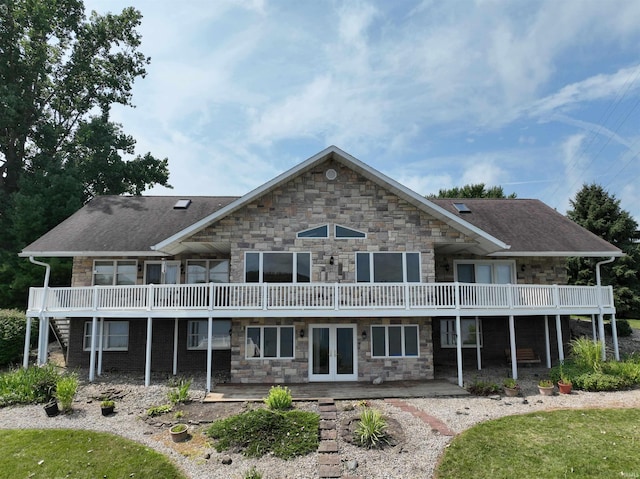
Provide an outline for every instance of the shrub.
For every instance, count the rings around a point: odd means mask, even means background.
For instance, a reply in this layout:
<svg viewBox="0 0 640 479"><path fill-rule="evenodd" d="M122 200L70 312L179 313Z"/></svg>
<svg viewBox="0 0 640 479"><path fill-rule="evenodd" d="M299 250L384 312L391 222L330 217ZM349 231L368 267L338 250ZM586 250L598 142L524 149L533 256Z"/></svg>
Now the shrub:
<svg viewBox="0 0 640 479"><path fill-rule="evenodd" d="M244 476L244 479L262 479L262 474L258 472L256 468L254 467L253 467L247 471Z"/></svg>
<svg viewBox="0 0 640 479"><path fill-rule="evenodd" d="M356 441L359 445L368 449L375 448L380 448L389 443L389 439L387 433L387 424L379 411L369 408L365 408L360 415L360 421L355 432L355 437Z"/></svg>
<svg viewBox="0 0 640 479"><path fill-rule="evenodd" d="M168 399L171 404L174 405L181 403L185 403L190 400L190 396L189 391L191 384L192 380L190 378L189 380L182 378L177 383L174 389L170 390L167 394Z"/></svg>
<svg viewBox="0 0 640 479"><path fill-rule="evenodd" d="M19 360L23 353L26 329L26 317L24 313L17 310L12 310L0 309L0 366L11 364ZM38 330L37 321L33 321L31 331L31 343L34 343Z"/></svg>
<svg viewBox="0 0 640 479"><path fill-rule="evenodd" d="M628 360L621 361L619 362L613 361L605 363L603 367L603 372L609 374L622 377L634 384L640 384L640 364L633 360Z"/></svg>
<svg viewBox="0 0 640 479"><path fill-rule="evenodd" d="M164 404L166 405L155 406L148 408L146 412L147 416L152 417L156 417L169 412L173 409L171 404Z"/></svg>
<svg viewBox="0 0 640 479"><path fill-rule="evenodd" d="M501 388L498 384L482 381L476 380L466 388L470 393L479 396L488 396L501 393Z"/></svg>
<svg viewBox="0 0 640 479"><path fill-rule="evenodd" d="M59 377L55 369L52 365L46 365L42 367L33 366L26 369L19 368L12 371L0 374L0 407L9 405L20 404L47 403L52 397L56 386L56 382Z"/></svg>
<svg viewBox="0 0 640 479"><path fill-rule="evenodd" d="M580 389L588 391L614 391L628 388L632 383L630 380L620 376L617 376L600 372L592 372L590 373L586 373L576 377L573 381L573 385L576 389Z"/></svg>
<svg viewBox="0 0 640 479"><path fill-rule="evenodd" d="M257 409L214 422L206 431L207 436L217 440L215 447L218 452L231 449L249 457L260 457L270 453L279 458L287 459L317 451L318 445L319 415L314 413L294 410L283 412L276 412L266 409Z"/></svg>
<svg viewBox="0 0 640 479"><path fill-rule="evenodd" d="M72 404L79 384L77 375L72 373L64 376L59 377L56 383L56 391L55 395L63 411L67 411L71 410Z"/></svg>
<svg viewBox="0 0 640 479"><path fill-rule="evenodd" d="M292 402L292 396L290 391L288 387L275 386L271 387L269 393L267 397L263 399L268 408L272 410L278 410L283 411L291 408Z"/></svg>
<svg viewBox="0 0 640 479"><path fill-rule="evenodd" d="M585 337L581 337L571 341L572 358L576 365L587 370L597 372L601 370L602 362L602 343L599 341L594 341Z"/></svg>
<svg viewBox="0 0 640 479"><path fill-rule="evenodd" d="M627 337L632 335L633 330L629 322L625 319L616 320L616 329L618 337ZM606 333L612 334L612 327L610 322L604 325Z"/></svg>

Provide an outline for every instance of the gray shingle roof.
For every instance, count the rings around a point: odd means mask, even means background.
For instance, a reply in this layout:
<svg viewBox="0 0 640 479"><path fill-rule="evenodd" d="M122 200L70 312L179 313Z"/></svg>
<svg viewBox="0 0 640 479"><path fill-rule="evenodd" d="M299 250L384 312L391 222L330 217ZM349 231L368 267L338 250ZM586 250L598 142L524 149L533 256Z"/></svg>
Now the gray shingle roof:
<svg viewBox="0 0 640 479"><path fill-rule="evenodd" d="M101 196L95 198L69 218L26 247L20 255L25 256L74 256L84 252L94 253L135 252L152 253L151 246L185 228L237 199L237 197L167 196ZM191 203L187 209L173 209L179 199L190 199Z"/></svg>
<svg viewBox="0 0 640 479"><path fill-rule="evenodd" d="M590 253L603 253L602 256L611 255L617 256L621 254L620 250L606 241L578 225L539 200L530 199L429 199L429 200L510 245L511 249L502 254L515 255L525 253L540 253L561 255L563 253L572 253L588 255ZM464 203L471 211L467 213L459 213L453 203Z"/></svg>

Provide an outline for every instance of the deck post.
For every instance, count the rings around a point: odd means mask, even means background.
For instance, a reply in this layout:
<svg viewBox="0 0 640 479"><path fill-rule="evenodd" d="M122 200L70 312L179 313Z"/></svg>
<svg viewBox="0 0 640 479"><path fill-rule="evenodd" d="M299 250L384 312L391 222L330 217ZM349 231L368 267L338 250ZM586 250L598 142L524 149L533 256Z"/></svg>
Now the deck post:
<svg viewBox="0 0 640 479"><path fill-rule="evenodd" d="M594 314L592 314L591 317L592 332L593 340L596 341L598 336L597 337L596 323L596 319Z"/></svg>
<svg viewBox="0 0 640 479"><path fill-rule="evenodd" d="M29 359L30 344L31 334L32 318L28 316L26 319L25 344L24 342L23 368L28 369Z"/></svg>
<svg viewBox="0 0 640 479"><path fill-rule="evenodd" d="M510 341L511 357L512 379L518 379L517 360L517 356L515 334L515 320L513 315L509 315L509 329Z"/></svg>
<svg viewBox="0 0 640 479"><path fill-rule="evenodd" d="M459 312L456 315L456 345L457 361L458 383L459 387L463 387L463 370L462 357L461 318Z"/></svg>
<svg viewBox="0 0 640 479"><path fill-rule="evenodd" d="M207 339L208 337L207 346L207 374L206 389L207 393L211 392L212 361L212 316L208 316L208 332Z"/></svg>
<svg viewBox="0 0 640 479"><path fill-rule="evenodd" d="M614 353L614 357L616 361L619 361L620 359L618 343L617 327L616 323L615 314L612 314L611 317L612 337L613 341Z"/></svg>
<svg viewBox="0 0 640 479"><path fill-rule="evenodd" d="M173 375L176 376L177 374L178 351L178 318L174 318L174 330L173 353Z"/></svg>
<svg viewBox="0 0 640 479"><path fill-rule="evenodd" d="M556 314L556 334L558 350L559 360L560 362L564 362L565 357L564 354L563 338L562 335L561 316Z"/></svg>
<svg viewBox="0 0 640 479"><path fill-rule="evenodd" d="M598 322L599 340L601 343L602 347L602 351L601 356L603 361L606 361L606 343L605 339L604 320L604 315L601 311L598 315Z"/></svg>
<svg viewBox="0 0 640 479"><path fill-rule="evenodd" d="M152 317L147 317L147 335L146 342L145 365L145 386L149 386L151 377L151 366L152 334Z"/></svg>
<svg viewBox="0 0 640 479"><path fill-rule="evenodd" d="M551 367L551 361L550 340L549 318L546 314L544 317L545 343L546 366L549 370Z"/></svg>
<svg viewBox="0 0 640 479"><path fill-rule="evenodd" d="M476 316L475 319L476 341L477 368L478 370L482 370L482 360L481 356L480 337L481 339L480 330L480 320L478 316Z"/></svg>
<svg viewBox="0 0 640 479"><path fill-rule="evenodd" d="M89 381L92 382L95 380L96 352L96 347L98 332L98 318L95 316L93 316L92 321L91 336L90 359Z"/></svg>
<svg viewBox="0 0 640 479"><path fill-rule="evenodd" d="M98 357L98 367L97 372L98 376L101 376L102 372L103 351L104 337L104 319L105 318L101 317L99 327L99 334Z"/></svg>
<svg viewBox="0 0 640 479"><path fill-rule="evenodd" d="M41 313L39 317L38 332L38 340L37 361L37 365L40 366L44 364L43 359L43 346L42 346L44 339L44 317Z"/></svg>

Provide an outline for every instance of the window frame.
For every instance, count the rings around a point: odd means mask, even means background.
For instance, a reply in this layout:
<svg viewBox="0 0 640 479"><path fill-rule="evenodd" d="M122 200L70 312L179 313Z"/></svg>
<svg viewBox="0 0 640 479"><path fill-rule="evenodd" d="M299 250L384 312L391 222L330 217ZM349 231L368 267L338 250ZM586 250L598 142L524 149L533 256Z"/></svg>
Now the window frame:
<svg viewBox="0 0 640 479"><path fill-rule="evenodd" d="M187 350L192 351L206 351L207 347L206 343L208 339L208 319L190 319L187 323L187 335L186 342ZM229 325L229 334L224 335L225 341L225 346L223 347L216 345L215 340L216 335L212 334L212 350L227 350L231 349L231 320L225 320L223 321L228 321ZM191 338L200 338L204 335L204 340L199 340L195 346ZM197 323L197 332L192 332L192 327ZM199 331L200 327L204 327L204 332ZM217 320L213 320L214 325ZM221 337L223 335L217 335Z"/></svg>
<svg viewBox="0 0 640 479"><path fill-rule="evenodd" d="M120 259L116 260L102 259L93 259L92 280L92 286L115 286L120 285L127 286L136 285L138 282L138 260L132 259ZM96 284L96 276L98 273L97 269L98 263L111 263L112 271L112 280L111 284ZM125 266L133 266L134 278L134 283L120 283L118 280L119 276L125 273L119 273L118 270L120 265Z"/></svg>
<svg viewBox="0 0 640 479"><path fill-rule="evenodd" d="M338 224L333 224L333 235L336 240L362 239L367 239L367 233L359 230L342 225ZM352 231L358 234L358 236L338 236L337 232L338 228L343 228L343 229Z"/></svg>
<svg viewBox="0 0 640 479"><path fill-rule="evenodd" d="M291 325L249 325L245 327L244 341L245 349L245 359L250 360L291 360L295 359L296 349L295 326ZM276 346L276 356L264 356L264 338L265 340L264 329L277 329ZM284 329L291 330L291 346L292 356L285 356L281 355L282 351L282 330ZM259 329L260 333L260 345L253 345L254 355L249 355L249 345L248 347L249 333L249 329ZM258 356L255 355L256 347L259 354Z"/></svg>
<svg viewBox="0 0 640 479"><path fill-rule="evenodd" d="M421 253L415 251L399 252L397 251L371 252L364 251L355 253L355 277L356 283L398 283L393 281L375 281L375 255L399 254L402 255L402 279L399 283L421 283L422 281L422 262ZM408 281L408 268L407 255L413 255L417 255L418 261L418 276L417 281ZM358 267L360 255L368 255L368 270L369 280L362 280L358 278L360 268Z"/></svg>
<svg viewBox="0 0 640 479"><path fill-rule="evenodd" d="M244 254L244 279L245 283L260 284L264 283L264 254L292 255L292 283L296 283L307 284L312 282L313 261L311 252L271 251L246 251ZM247 277L247 256L253 254L259 254L258 265L258 281L249 281ZM307 255L309 264L309 268L308 273L309 281L298 281L298 255ZM291 283L285 282L283 284L289 284Z"/></svg>
<svg viewBox="0 0 640 479"><path fill-rule="evenodd" d="M188 259L185 263L185 284L206 284L210 283L221 284L225 284L229 283L230 273L230 259ZM195 273L190 273L189 266L195 263L202 263L203 261L205 264L205 282L191 282L190 277ZM226 281L211 281L211 274L212 264L216 264L227 263Z"/></svg>
<svg viewBox="0 0 640 479"><path fill-rule="evenodd" d="M458 275L458 269L459 265L472 265L474 268L474 282L465 284L516 284L517 282L516 264L515 260L454 260L454 281L459 282ZM491 266L491 283L479 283L477 280L477 270L476 266ZM510 270L510 279L509 283L500 283L496 282L497 276L496 266L509 266Z"/></svg>
<svg viewBox="0 0 640 479"><path fill-rule="evenodd" d="M371 339L370 344L370 350L371 358L378 358L382 359L386 358L390 359L399 358L420 358L420 329L418 324L389 324L387 325L371 325L369 333ZM401 334L400 341L402 354L398 355L390 355L389 328L400 328ZM384 329L384 343L385 355L378 355L374 354L374 329ZM415 327L416 333L416 354L406 354L407 346L406 329Z"/></svg>
<svg viewBox="0 0 640 479"><path fill-rule="evenodd" d="M329 238L329 223L323 224L300 231L296 233L296 239L324 239ZM302 235L313 232L314 230L318 230L322 229L323 227L325 231L324 235L304 236L300 236Z"/></svg>
<svg viewBox="0 0 640 479"><path fill-rule="evenodd" d="M105 352L126 352L129 350L128 345L129 345L130 331L129 321L115 320L103 320L104 325L102 351ZM127 347L121 347L109 346L109 341L110 337L125 336L121 334L111 334L110 329L113 324L126 324L126 329ZM93 321L85 321L83 333L83 351L91 351L91 332ZM100 347L97 343L95 348L100 349ZM98 327L100 327L100 321L98 321Z"/></svg>
<svg viewBox="0 0 640 479"><path fill-rule="evenodd" d="M440 347L444 349L451 349L457 347L456 341L455 318L440 318ZM474 343L464 343L465 333L465 323L475 328L476 322L477 322L479 330L480 348L483 348L483 337L482 318L461 318L461 330L463 338L462 343L462 348L478 348L475 339L478 334L474 334ZM446 322L447 326L443 327Z"/></svg>

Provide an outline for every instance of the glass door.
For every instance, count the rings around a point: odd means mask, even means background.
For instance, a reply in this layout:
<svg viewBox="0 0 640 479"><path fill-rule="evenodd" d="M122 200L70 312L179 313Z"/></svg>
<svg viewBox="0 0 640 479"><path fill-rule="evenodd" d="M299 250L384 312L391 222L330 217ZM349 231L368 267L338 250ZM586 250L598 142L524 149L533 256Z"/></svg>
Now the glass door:
<svg viewBox="0 0 640 479"><path fill-rule="evenodd" d="M309 381L357 381L357 358L356 325L311 325L310 328Z"/></svg>

